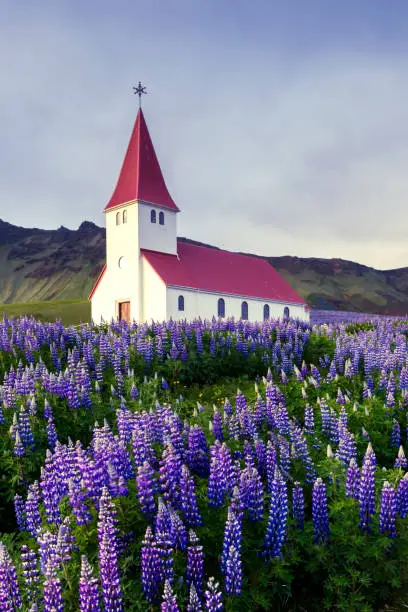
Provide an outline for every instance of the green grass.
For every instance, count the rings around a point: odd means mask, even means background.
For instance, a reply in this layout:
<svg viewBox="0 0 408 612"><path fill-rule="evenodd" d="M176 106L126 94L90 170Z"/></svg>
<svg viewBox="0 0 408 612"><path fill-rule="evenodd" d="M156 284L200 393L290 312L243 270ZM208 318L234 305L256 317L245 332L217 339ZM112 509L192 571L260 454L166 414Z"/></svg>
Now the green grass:
<svg viewBox="0 0 408 612"><path fill-rule="evenodd" d="M60 319L64 325L74 325L83 322L89 322L91 319L91 304L86 300L68 300L64 301L49 301L25 303L4 304L0 305L0 317L7 316L7 317L18 316L33 316L38 320L44 322L53 322L57 319Z"/></svg>

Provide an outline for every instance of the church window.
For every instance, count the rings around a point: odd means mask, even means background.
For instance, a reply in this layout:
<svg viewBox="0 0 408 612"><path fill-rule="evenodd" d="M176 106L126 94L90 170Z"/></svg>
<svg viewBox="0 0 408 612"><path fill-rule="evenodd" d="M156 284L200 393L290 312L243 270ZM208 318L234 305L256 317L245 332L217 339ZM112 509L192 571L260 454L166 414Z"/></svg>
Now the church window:
<svg viewBox="0 0 408 612"><path fill-rule="evenodd" d="M265 304L263 310L263 318L264 320L268 320L270 317L270 309L268 304Z"/></svg>
<svg viewBox="0 0 408 612"><path fill-rule="evenodd" d="M151 210L151 223L156 223L156 212L155 210Z"/></svg>
<svg viewBox="0 0 408 612"><path fill-rule="evenodd" d="M245 301L243 301L241 307L241 317L243 320L247 320L248 318L248 303Z"/></svg>
<svg viewBox="0 0 408 612"><path fill-rule="evenodd" d="M178 310L180 311L184 311L184 296L180 295L178 297Z"/></svg>
<svg viewBox="0 0 408 612"><path fill-rule="evenodd" d="M124 268L126 266L127 262L126 258L123 256L121 256L118 261L118 264L119 268Z"/></svg>
<svg viewBox="0 0 408 612"><path fill-rule="evenodd" d="M116 225L120 225L121 223L121 214L122 213L118 212L116 214Z"/></svg>
<svg viewBox="0 0 408 612"><path fill-rule="evenodd" d="M164 225L164 212L160 211L162 212L159 212L159 223L160 225Z"/></svg>
<svg viewBox="0 0 408 612"><path fill-rule="evenodd" d="M286 319L288 319L290 314L289 307L287 306L285 306L283 316Z"/></svg>
<svg viewBox="0 0 408 612"><path fill-rule="evenodd" d="M225 302L223 298L219 298L221 299L218 299L218 317L225 317Z"/></svg>
<svg viewBox="0 0 408 612"><path fill-rule="evenodd" d="M122 216L123 224L127 223L127 210L124 210L123 213L123 218Z"/></svg>

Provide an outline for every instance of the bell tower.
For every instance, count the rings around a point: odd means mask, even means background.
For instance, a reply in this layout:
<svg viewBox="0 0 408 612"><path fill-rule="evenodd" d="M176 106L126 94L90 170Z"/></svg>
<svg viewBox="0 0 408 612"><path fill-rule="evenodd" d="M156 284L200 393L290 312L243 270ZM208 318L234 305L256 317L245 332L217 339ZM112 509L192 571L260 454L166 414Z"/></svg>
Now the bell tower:
<svg viewBox="0 0 408 612"><path fill-rule="evenodd" d="M141 95L147 92L140 82L133 92L139 96L139 108L119 175L113 194L104 210L106 217L106 266L101 284L106 287L105 293L109 292L112 302L112 316L140 320L143 297L143 282L141 266L141 249L177 255L177 214L179 210L167 189L141 106ZM96 294L101 293L101 287Z"/></svg>

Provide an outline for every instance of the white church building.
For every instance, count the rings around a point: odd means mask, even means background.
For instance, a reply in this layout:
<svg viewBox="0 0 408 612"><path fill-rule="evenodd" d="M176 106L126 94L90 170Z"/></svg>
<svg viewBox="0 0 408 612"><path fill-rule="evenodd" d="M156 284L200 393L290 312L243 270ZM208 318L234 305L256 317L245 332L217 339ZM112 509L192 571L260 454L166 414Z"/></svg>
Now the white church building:
<svg viewBox="0 0 408 612"><path fill-rule="evenodd" d="M272 318L290 317L309 320L309 308L305 302L265 259L189 243L177 239L177 217L179 210L167 189L141 108L140 107L133 129L115 190L104 210L106 217L106 262L90 294L92 318L95 323L119 318L137 322L200 318L233 317L256 321Z"/></svg>

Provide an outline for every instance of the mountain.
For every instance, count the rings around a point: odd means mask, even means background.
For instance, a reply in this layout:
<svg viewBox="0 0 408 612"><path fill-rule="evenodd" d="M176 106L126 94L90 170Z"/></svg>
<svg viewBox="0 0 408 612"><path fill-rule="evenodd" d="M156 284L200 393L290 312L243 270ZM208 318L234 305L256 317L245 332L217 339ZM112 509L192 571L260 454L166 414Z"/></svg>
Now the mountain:
<svg viewBox="0 0 408 612"><path fill-rule="evenodd" d="M76 231L62 226L56 230L17 227L0 219L0 303L6 303L72 299L86 299L104 262L105 256L105 230L88 221L83 222ZM301 258L292 256L265 257L312 307L324 309L337 309L388 314L406 314L408 310L408 268L382 271L356 263L339 259ZM197 244L204 244L185 238L179 239Z"/></svg>

